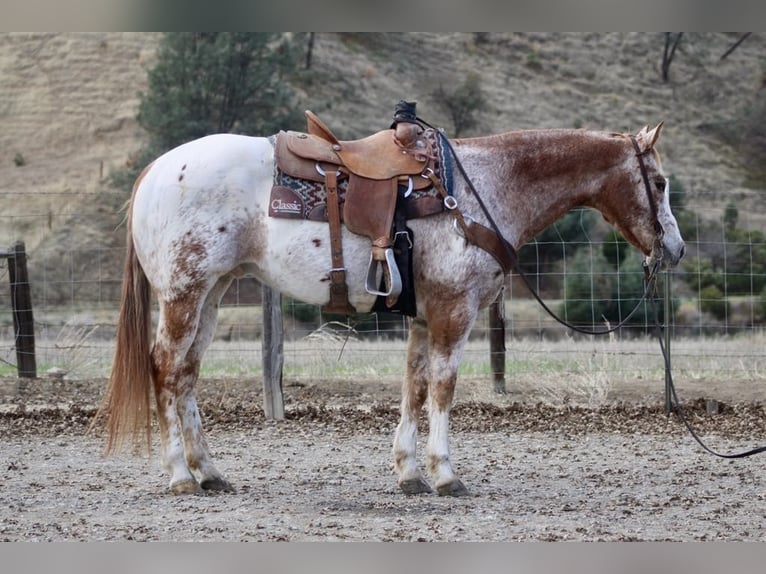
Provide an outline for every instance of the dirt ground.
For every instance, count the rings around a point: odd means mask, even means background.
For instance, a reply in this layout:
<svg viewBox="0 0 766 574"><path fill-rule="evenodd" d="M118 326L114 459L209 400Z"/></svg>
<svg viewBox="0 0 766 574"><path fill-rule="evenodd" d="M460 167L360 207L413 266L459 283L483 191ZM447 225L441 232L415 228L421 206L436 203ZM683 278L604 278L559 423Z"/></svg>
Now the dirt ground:
<svg viewBox="0 0 766 574"><path fill-rule="evenodd" d="M766 455L734 460L719 459L701 450L677 419L664 413L661 388L614 388L602 406L550 405L529 392L513 391L503 396L478 392L473 386L489 387L489 381L469 381L459 390L451 421L453 463L471 495L458 499L434 495L405 496L398 489L392 467L391 443L398 416L398 385L325 381L314 384L284 384L287 420L275 423L264 420L259 385L252 381L202 381L199 398L207 432L218 466L237 489L236 493L189 497L173 497L157 460L123 454L103 460L100 454L104 437L84 435L105 381L0 380L0 541L124 540L153 541L618 541L765 540L766 492L764 481ZM699 382L682 392L682 401L696 427L712 448L729 453L766 443L765 414L757 388L742 381L721 386L715 415L707 407L705 397L711 387Z"/></svg>

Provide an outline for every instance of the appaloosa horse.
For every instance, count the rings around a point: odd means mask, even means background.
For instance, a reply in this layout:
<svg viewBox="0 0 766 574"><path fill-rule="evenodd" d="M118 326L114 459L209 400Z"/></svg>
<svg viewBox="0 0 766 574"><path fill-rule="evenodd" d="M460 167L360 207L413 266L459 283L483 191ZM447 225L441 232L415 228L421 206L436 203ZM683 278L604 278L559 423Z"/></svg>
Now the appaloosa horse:
<svg viewBox="0 0 766 574"><path fill-rule="evenodd" d="M234 278L248 274L295 299L318 305L328 303L330 261L327 223L269 217L269 195L275 176L274 139L233 135L213 135L184 144L164 154L144 170L135 185L129 211L127 251L115 360L101 410L108 430L107 453L118 448L131 436L137 443L150 442L152 385L156 402L163 461L170 476L170 489L176 494L233 489L213 464L201 424L194 389L202 357L213 337L219 301ZM516 250L574 207L585 206L595 209L650 261L673 267L683 257L684 245L669 203L667 184L655 146L663 124L631 135L582 130L529 130L452 141L453 149L507 242ZM502 286L504 273L496 259L457 233L452 211L407 222L416 237L412 262L418 314L410 323L400 420L392 446L399 487L408 495L432 491L416 459L417 418L427 401L429 428L425 464L431 482L440 495L462 495L468 492L451 467L449 444L449 416L461 354L479 310L491 304ZM364 289L370 250L369 239L343 229L342 239L349 301L360 313L370 310L376 298ZM462 212L478 222L490 225L465 181L456 170L454 196ZM150 341L150 299L153 290L159 303L159 321L153 345Z"/></svg>

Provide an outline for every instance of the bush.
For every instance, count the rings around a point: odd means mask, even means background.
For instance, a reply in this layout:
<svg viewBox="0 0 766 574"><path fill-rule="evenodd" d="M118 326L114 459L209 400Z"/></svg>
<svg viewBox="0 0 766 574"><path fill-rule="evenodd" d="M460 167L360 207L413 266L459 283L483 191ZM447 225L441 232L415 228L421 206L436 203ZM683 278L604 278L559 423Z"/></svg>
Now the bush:
<svg viewBox="0 0 766 574"><path fill-rule="evenodd" d="M729 303L724 296L722 291L716 285L709 285L701 290L699 295L700 307L703 312L709 313L719 320L725 319L728 315L730 311L730 307Z"/></svg>
<svg viewBox="0 0 766 574"><path fill-rule="evenodd" d="M479 125L478 115L487 105L487 99L481 84L481 78L478 74L472 73L465 78L464 82L451 91L446 91L442 84L432 92L432 97L436 105L444 110L451 120L454 128L454 137L458 137L475 128Z"/></svg>
<svg viewBox="0 0 766 574"><path fill-rule="evenodd" d="M714 286L720 291L729 295L739 295L748 296L758 294L766 285L766 237L762 232L739 229L731 229L727 230L723 241L716 241L716 235L705 228L701 244L706 246L704 256L691 259L687 265L688 272L685 276L686 281L693 289ZM710 228L709 223L706 228Z"/></svg>
<svg viewBox="0 0 766 574"><path fill-rule="evenodd" d="M605 259L602 253L584 249L579 251L568 266L562 311L566 319L570 322L595 326L608 321L613 326L624 320L636 309L628 322L629 325L651 328L654 324L655 314L648 301L640 303L645 291L644 276L642 264L643 257L636 249L628 248L623 263L616 268ZM657 310L657 319L664 322L664 310L661 302ZM662 294L662 285L658 282L658 292ZM677 309L678 303L676 298L672 307Z"/></svg>
<svg viewBox="0 0 766 574"><path fill-rule="evenodd" d="M301 302L288 297L282 297L282 310L285 315L299 322L309 324L318 325L320 318L320 309L317 305L312 305Z"/></svg>
<svg viewBox="0 0 766 574"><path fill-rule="evenodd" d="M296 43L287 35L258 32L177 32L164 34L158 50L156 63L148 72L148 91L141 94L137 121L150 137L143 149L133 155L125 173L117 173L112 178L112 185L128 189L143 167L153 158L182 143L214 133L238 133L252 135L269 135L281 129L297 129L304 121L295 100L297 96L289 83L300 75Z"/></svg>
<svg viewBox="0 0 766 574"><path fill-rule="evenodd" d="M621 234L615 230L610 230L602 245L602 253L605 259L616 268L619 268L625 260L628 253L631 247Z"/></svg>

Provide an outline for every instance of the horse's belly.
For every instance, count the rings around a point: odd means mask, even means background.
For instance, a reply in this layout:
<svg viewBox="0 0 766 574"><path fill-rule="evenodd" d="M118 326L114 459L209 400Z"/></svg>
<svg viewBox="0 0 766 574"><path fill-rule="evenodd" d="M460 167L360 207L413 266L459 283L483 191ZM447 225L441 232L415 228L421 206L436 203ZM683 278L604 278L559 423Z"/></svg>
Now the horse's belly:
<svg viewBox="0 0 766 574"><path fill-rule="evenodd" d="M307 303L321 305L329 302L330 274L332 263L329 227L328 223L287 219L267 218L264 223L267 230L266 248L259 264L259 278L284 294ZM374 302L374 297L366 293L364 286L371 250L370 240L350 233L344 229L342 235L343 257L350 302L359 311L368 311Z"/></svg>

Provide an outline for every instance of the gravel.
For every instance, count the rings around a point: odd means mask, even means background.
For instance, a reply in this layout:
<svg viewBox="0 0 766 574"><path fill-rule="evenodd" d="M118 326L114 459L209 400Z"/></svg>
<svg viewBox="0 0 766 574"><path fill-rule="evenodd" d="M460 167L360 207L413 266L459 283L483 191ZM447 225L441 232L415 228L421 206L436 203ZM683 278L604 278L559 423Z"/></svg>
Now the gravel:
<svg viewBox="0 0 766 574"><path fill-rule="evenodd" d="M621 401L617 395L598 407L544 404L507 396L491 402L458 399L451 417L453 463L471 495L463 498L445 498L434 495L406 496L398 490L391 462L391 443L398 416L398 390L392 385L329 383L285 386L287 421L265 421L256 385L242 381L215 381L200 388L201 411L218 466L238 490L233 494L181 497L171 495L157 459L124 454L102 459L103 436L85 434L104 381L21 383L13 379L0 379L0 541L122 540L155 541L556 541L560 540L617 541L765 540L764 455L730 461L714 457L700 449L675 417L666 415L660 401ZM697 429L713 448L724 451L748 449L764 440L764 406L754 400L718 404L718 414L710 415L705 399L697 398L684 405Z"/></svg>

